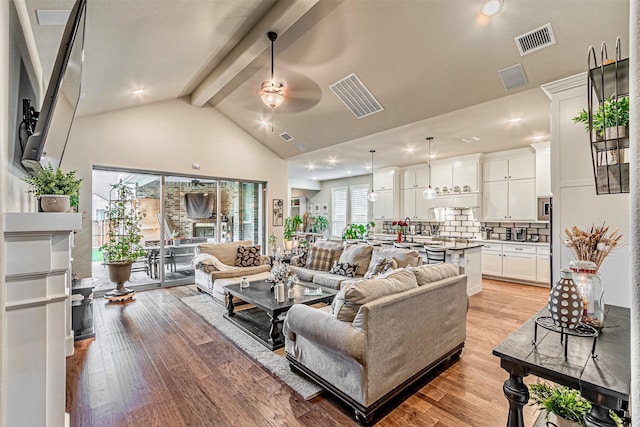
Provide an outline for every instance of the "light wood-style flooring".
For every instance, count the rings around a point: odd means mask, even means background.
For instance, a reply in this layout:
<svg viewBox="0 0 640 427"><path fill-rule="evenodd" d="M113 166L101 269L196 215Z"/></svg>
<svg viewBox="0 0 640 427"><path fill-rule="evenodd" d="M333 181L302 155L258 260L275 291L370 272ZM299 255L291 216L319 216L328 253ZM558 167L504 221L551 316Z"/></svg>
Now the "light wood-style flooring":
<svg viewBox="0 0 640 427"><path fill-rule="evenodd" d="M67 411L71 414L71 426L242 426L356 426L349 409L324 394L310 401L305 401L278 379L252 360L183 303L180 298L198 293L193 285L139 292L135 301L125 304L108 304L102 299L94 300L96 339L75 342L75 355L67 358ZM497 427L506 425L507 403L501 388L508 374L499 367L499 359L491 354L494 346L545 305L548 292L546 288L484 280L482 292L472 297L468 316L466 345L458 361L432 375L375 418L377 426ZM526 426L532 426L538 412L528 405L525 409ZM535 382L535 378L528 377L527 383Z"/></svg>

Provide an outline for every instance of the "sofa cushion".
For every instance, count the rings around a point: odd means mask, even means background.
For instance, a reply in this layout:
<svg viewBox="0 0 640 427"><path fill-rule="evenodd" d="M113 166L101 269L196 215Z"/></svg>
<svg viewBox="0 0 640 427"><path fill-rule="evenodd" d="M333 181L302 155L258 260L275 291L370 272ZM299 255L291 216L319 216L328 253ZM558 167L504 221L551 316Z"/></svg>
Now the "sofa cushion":
<svg viewBox="0 0 640 427"><path fill-rule="evenodd" d="M239 246L251 246L253 242L249 240L245 241L231 242L226 243L204 244L198 244L198 252L211 254L217 258L223 263L230 266L234 266L237 253Z"/></svg>
<svg viewBox="0 0 640 427"><path fill-rule="evenodd" d="M333 265L333 261L338 261L342 253L344 246L342 242L323 240L319 240L314 243L313 246L314 247L326 249L330 249L334 250L333 255L330 266Z"/></svg>
<svg viewBox="0 0 640 427"><path fill-rule="evenodd" d="M395 294L418 287L415 275L405 269L397 269L381 277L367 280L356 280L343 283L341 289L333 300L331 313L340 320L348 322L353 322L359 310L361 305L368 303L384 296Z"/></svg>
<svg viewBox="0 0 640 427"><path fill-rule="evenodd" d="M260 265L261 248L260 244L255 246L238 246L237 253L235 261L235 266L244 267L255 266Z"/></svg>
<svg viewBox="0 0 640 427"><path fill-rule="evenodd" d="M316 270L312 270L302 266L298 266L290 265L290 271L298 276L301 281L308 282L312 282L314 276L320 273Z"/></svg>
<svg viewBox="0 0 640 427"><path fill-rule="evenodd" d="M380 258L372 265L370 265L368 271L364 275L364 279L370 279L385 273L390 270L393 270L397 268L397 263L393 258L389 257L390 258Z"/></svg>
<svg viewBox="0 0 640 427"><path fill-rule="evenodd" d="M334 262L333 266L330 270L329 273L343 276L348 277L353 277L356 275L356 271L358 267L357 263L353 263L343 262L345 263L338 262Z"/></svg>
<svg viewBox="0 0 640 427"><path fill-rule="evenodd" d="M379 259L391 257L397 262L397 268L405 268L410 265L417 266L422 262L417 250L405 249L406 248L384 247L376 247L373 251L369 267Z"/></svg>
<svg viewBox="0 0 640 427"><path fill-rule="evenodd" d="M459 268L452 264L441 263L443 264L433 264L414 267L411 266L406 269L415 275L419 287L420 286L451 277L459 275Z"/></svg>
<svg viewBox="0 0 640 427"><path fill-rule="evenodd" d="M309 252L305 266L306 268L316 270L327 272L331 267L333 263L334 249L328 249L312 246L309 250Z"/></svg>
<svg viewBox="0 0 640 427"><path fill-rule="evenodd" d="M368 245L348 245L343 249L338 262L340 263L357 264L356 276L364 276L370 263L373 247Z"/></svg>
<svg viewBox="0 0 640 427"><path fill-rule="evenodd" d="M329 273L318 273L313 276L313 284L321 286L327 288L339 290L344 283L348 281L353 280L345 276Z"/></svg>

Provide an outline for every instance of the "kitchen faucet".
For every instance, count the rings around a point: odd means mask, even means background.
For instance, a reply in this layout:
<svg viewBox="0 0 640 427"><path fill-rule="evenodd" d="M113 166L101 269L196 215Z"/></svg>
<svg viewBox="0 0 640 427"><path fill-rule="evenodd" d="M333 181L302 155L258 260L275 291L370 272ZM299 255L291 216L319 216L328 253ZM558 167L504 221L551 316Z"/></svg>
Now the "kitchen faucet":
<svg viewBox="0 0 640 427"><path fill-rule="evenodd" d="M412 229L411 228L411 221L410 217L406 217L404 220L407 224L408 229L409 227L409 231L411 234L411 240L409 240L413 243L414 242ZM406 239L406 229L405 231L405 241Z"/></svg>

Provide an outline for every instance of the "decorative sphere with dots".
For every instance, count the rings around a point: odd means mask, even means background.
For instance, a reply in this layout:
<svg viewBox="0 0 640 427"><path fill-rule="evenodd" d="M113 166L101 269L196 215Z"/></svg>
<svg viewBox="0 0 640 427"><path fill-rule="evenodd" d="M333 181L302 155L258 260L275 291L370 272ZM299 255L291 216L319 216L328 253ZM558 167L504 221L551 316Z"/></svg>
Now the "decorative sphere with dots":
<svg viewBox="0 0 640 427"><path fill-rule="evenodd" d="M549 295L548 306L549 312L555 324L561 327L571 329L575 329L578 325L582 317L583 301L577 286L572 279L572 271L568 269L561 269L561 279L552 287Z"/></svg>

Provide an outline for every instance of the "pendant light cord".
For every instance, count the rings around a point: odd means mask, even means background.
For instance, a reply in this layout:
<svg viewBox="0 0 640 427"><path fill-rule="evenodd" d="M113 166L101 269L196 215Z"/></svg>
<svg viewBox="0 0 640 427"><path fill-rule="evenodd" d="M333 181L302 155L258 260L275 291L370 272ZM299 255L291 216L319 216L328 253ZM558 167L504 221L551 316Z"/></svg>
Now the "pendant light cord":
<svg viewBox="0 0 640 427"><path fill-rule="evenodd" d="M429 179L429 187L430 189L432 184L431 165L431 140L434 138L432 137L427 137L428 145L428 159Z"/></svg>

